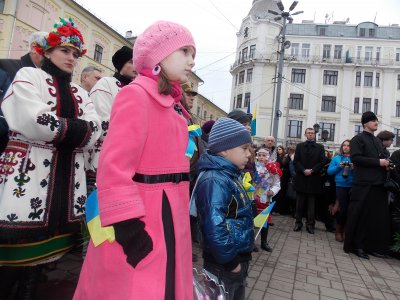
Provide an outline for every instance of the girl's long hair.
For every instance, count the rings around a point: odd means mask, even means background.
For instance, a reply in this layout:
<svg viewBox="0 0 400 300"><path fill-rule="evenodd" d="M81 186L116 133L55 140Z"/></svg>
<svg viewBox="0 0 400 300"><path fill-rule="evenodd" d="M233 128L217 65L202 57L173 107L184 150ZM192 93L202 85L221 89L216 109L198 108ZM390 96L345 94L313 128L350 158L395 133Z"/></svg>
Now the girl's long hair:
<svg viewBox="0 0 400 300"><path fill-rule="evenodd" d="M343 150L343 146L345 142L348 142L350 145L350 141L351 140L348 139L344 140L341 144L340 148L340 152L343 156L344 153Z"/></svg>

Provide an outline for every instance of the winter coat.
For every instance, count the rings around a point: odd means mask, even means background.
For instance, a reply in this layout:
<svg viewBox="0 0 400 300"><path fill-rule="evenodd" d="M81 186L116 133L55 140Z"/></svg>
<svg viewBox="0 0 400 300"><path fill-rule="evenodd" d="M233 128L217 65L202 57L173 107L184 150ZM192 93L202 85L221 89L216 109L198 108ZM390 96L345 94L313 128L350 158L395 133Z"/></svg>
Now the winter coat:
<svg viewBox="0 0 400 300"><path fill-rule="evenodd" d="M139 76L130 84L121 89L115 99L111 114L109 130L101 151L97 175L98 196L101 224L107 226L127 220L138 218L145 223L145 229L152 239L154 249L134 268L129 264L121 246L118 242L105 242L96 248L91 241L83 264L74 299L142 299L155 300L164 298L166 279L171 274L166 274L167 255L164 231L173 232L175 240L175 300L192 300L192 254L189 219L189 181L171 182L152 184L141 183L133 180L135 174L155 175L177 173L189 173L189 158L185 156L188 140L188 128L185 118L174 109L176 102L170 95L162 95L158 93L157 81L144 76ZM162 217L162 204L163 192L167 196L172 212L174 228L163 228Z"/></svg>
<svg viewBox="0 0 400 300"><path fill-rule="evenodd" d="M197 186L194 192L199 219L204 241L204 259L206 261L222 265L229 269L235 268L241 259L252 251L254 239L253 222L251 203L242 185L240 177L240 170L230 161L218 155L211 155L206 152L201 157L198 163L199 172L204 172L197 182Z"/></svg>
<svg viewBox="0 0 400 300"><path fill-rule="evenodd" d="M294 162L296 169L295 187L297 192L305 193L310 194L317 194L321 193L321 178L320 173L323 167L325 162L325 158L324 147L318 143L312 142L308 142L299 143L296 147ZM309 177L304 175L304 170L312 168L312 173Z"/></svg>
<svg viewBox="0 0 400 300"><path fill-rule="evenodd" d="M380 166L380 159L385 158L384 153L384 146L380 140L372 134L365 131L363 131L351 139L350 144L350 148L351 160L354 165L353 178L353 184L362 185L383 185L386 178L386 169Z"/></svg>
<svg viewBox="0 0 400 300"><path fill-rule="evenodd" d="M21 68L25 67L29 67L36 68L36 67L32 60L30 56L30 53L28 53L24 55L19 59L0 59L0 69L3 69L8 74L10 81L13 81L16 74Z"/></svg>
<svg viewBox="0 0 400 300"><path fill-rule="evenodd" d="M330 163L327 171L328 175L335 176L335 182L337 187L350 187L352 186L353 178L353 172L352 168L349 168L347 177L343 177L343 175L344 167L340 167L340 163L342 162L346 162L351 163L351 160L349 156L346 156L342 154L339 154L334 157Z"/></svg>
<svg viewBox="0 0 400 300"><path fill-rule="evenodd" d="M101 148L108 131L109 125L112 106L116 95L122 87L122 83L114 77L103 77L94 85L89 94L90 99L92 100L95 106L96 111L100 118L101 123L102 133L100 137L92 150L91 157L89 162L93 171L97 171L99 157Z"/></svg>
<svg viewBox="0 0 400 300"><path fill-rule="evenodd" d="M60 81L56 81L51 75L40 69L32 68L23 68L17 74L2 103L1 107L10 129L10 139L0 159L0 239L9 238L13 239L52 235L58 233L69 232L72 227L79 230L85 211L85 203L87 194L84 158L85 151L91 147L100 135L100 123L92 102L83 89L72 83L65 83L72 98L72 103L66 101L67 97L61 97L59 86Z"/></svg>

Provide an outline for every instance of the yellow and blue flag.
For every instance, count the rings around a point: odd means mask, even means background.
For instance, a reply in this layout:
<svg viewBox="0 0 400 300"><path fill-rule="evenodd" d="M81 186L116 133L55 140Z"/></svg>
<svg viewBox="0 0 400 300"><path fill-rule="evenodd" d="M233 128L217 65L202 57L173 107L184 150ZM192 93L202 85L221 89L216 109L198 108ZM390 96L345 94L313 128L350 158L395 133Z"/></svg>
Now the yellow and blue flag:
<svg viewBox="0 0 400 300"><path fill-rule="evenodd" d="M255 104L254 113L252 115L252 119L250 124L251 130L251 136L255 136L256 134L256 117L257 111L257 107Z"/></svg>
<svg viewBox="0 0 400 300"><path fill-rule="evenodd" d="M98 203L97 190L94 190L89 196L86 202L86 221L90 235L90 236L95 247L99 246L101 244L105 241L109 241L111 244L115 239L115 232L113 226L102 227L101 224L99 212L99 207Z"/></svg>
<svg viewBox="0 0 400 300"><path fill-rule="evenodd" d="M243 175L242 184L250 200L251 199L253 198L253 193L255 190L254 186L251 184L252 178L250 174L250 172L246 172L244 176Z"/></svg>
<svg viewBox="0 0 400 300"><path fill-rule="evenodd" d="M268 207L267 207L260 213L254 218L254 226L259 228L264 227L266 228L268 226L268 222L267 221L270 214L275 204L275 201L274 201L270 203Z"/></svg>
<svg viewBox="0 0 400 300"><path fill-rule="evenodd" d="M192 158L194 151L197 151L198 150L195 142L194 137L198 137L202 135L202 131L200 125L196 124L188 126L188 130L189 134L188 144L185 155L190 158Z"/></svg>

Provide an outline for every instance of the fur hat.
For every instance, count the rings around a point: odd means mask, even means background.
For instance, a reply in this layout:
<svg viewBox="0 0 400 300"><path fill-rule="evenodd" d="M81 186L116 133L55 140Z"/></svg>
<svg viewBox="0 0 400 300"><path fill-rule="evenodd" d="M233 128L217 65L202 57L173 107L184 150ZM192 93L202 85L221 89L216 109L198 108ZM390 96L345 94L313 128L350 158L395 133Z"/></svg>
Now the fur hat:
<svg viewBox="0 0 400 300"><path fill-rule="evenodd" d="M123 67L128 61L132 59L133 56L132 49L126 46L123 46L122 48L115 52L115 53L112 57L112 63L119 73Z"/></svg>
<svg viewBox="0 0 400 300"><path fill-rule="evenodd" d="M60 17L60 22L54 24L54 29L41 42L36 42L35 49L39 54L44 55L44 52L52 48L59 46L63 46L72 47L78 50L80 57L86 53L86 49L83 48L84 40L81 33L75 25L72 19L70 18L66 20Z"/></svg>
<svg viewBox="0 0 400 300"><path fill-rule="evenodd" d="M194 40L188 29L181 25L167 21L157 21L146 29L142 34L138 36L134 44L133 51L133 59L135 67L138 73L140 73L142 69L149 69L151 70L164 59L175 51L185 46L191 46L196 49Z"/></svg>
<svg viewBox="0 0 400 300"><path fill-rule="evenodd" d="M252 143L250 134L246 128L241 124L233 119L222 117L215 122L210 132L208 141L209 143L209 149L210 153L215 154L225 150L228 150L248 143Z"/></svg>
<svg viewBox="0 0 400 300"><path fill-rule="evenodd" d="M363 125L371 121L373 121L378 120L377 116L371 111L367 111L362 114L361 121L362 125Z"/></svg>

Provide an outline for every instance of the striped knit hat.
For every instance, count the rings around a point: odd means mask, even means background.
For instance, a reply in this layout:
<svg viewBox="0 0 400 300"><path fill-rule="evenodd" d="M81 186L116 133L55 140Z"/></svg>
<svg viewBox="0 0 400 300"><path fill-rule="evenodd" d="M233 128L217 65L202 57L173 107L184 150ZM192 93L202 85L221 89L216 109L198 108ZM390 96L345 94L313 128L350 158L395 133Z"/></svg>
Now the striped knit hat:
<svg viewBox="0 0 400 300"><path fill-rule="evenodd" d="M209 142L209 150L211 154L215 154L225 150L228 150L252 142L250 134L244 126L238 122L232 119L223 117L217 120L211 129L208 142Z"/></svg>

